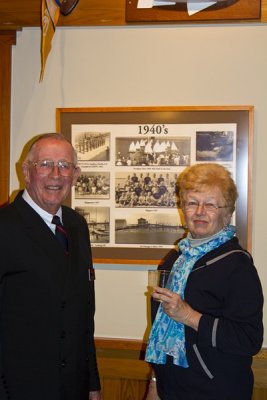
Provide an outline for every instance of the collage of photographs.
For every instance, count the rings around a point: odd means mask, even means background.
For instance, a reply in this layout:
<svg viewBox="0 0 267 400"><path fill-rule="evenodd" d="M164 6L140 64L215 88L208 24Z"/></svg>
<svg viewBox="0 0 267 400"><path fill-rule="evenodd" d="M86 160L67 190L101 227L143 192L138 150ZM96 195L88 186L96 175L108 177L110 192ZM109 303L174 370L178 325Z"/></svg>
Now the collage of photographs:
<svg viewBox="0 0 267 400"><path fill-rule="evenodd" d="M236 124L209 124L165 125L158 130L156 125L89 125L72 125L71 139L78 156L78 163L81 169L81 175L77 181L72 194L72 207L85 217L89 227L92 246L99 247L171 247L184 234L184 227L179 215L176 192L176 184L179 174L186 167L195 163L208 162L218 162L229 168L234 178L235 170Z"/></svg>

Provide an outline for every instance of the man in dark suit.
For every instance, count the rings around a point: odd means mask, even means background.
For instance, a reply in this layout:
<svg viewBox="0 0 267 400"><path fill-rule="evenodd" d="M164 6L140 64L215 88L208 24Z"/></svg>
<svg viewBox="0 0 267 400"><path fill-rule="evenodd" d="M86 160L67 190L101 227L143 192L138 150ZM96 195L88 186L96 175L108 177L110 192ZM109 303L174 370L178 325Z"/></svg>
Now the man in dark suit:
<svg viewBox="0 0 267 400"><path fill-rule="evenodd" d="M93 271L88 226L84 218L68 207L62 205L80 173L75 152L72 146L62 134L46 134L37 138L32 145L22 166L27 189L18 194L14 202L0 210L0 251L1 255L0 268L0 400L101 400L100 384L96 360L94 337L94 317L95 305ZM54 234L58 228L68 242L65 249ZM57 228L52 219L56 214L64 225Z"/></svg>

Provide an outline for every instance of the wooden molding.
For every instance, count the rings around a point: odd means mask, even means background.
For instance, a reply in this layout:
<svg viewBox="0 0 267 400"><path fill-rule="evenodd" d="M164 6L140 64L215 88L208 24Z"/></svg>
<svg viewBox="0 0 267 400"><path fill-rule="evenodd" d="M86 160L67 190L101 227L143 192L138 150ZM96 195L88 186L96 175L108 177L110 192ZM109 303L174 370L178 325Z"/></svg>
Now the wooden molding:
<svg viewBox="0 0 267 400"><path fill-rule="evenodd" d="M126 10L126 0L80 0L72 13L66 16L61 15L59 21L58 26L118 26L127 25L125 18ZM6 0L0 2L0 30L18 30L24 27L34 27L40 26L41 0L14 0L10 1ZM261 18L256 21L263 22L267 22L267 0L261 0ZM247 0L247 3L253 3L254 0Z"/></svg>
<svg viewBox="0 0 267 400"><path fill-rule="evenodd" d="M98 337L96 338L95 339L96 347L99 348L103 349L130 350L141 351L145 351L146 347L146 342L145 342L141 340L128 339L120 338L108 338Z"/></svg>
<svg viewBox="0 0 267 400"><path fill-rule="evenodd" d="M10 160L10 120L11 98L11 72L12 50L12 45L16 44L16 31L0 31L0 55L1 53L0 62L0 118L1 122L0 127L0 169L1 173L0 188L0 206L1 206L7 203L9 198L9 182Z"/></svg>
<svg viewBox="0 0 267 400"><path fill-rule="evenodd" d="M147 342L139 339L112 338L102 337L95 337L95 342L97 349L110 349L114 350L114 349L119 351L124 350L145 351ZM267 348L263 347L258 354L254 356L254 358L261 359L266 359L267 361Z"/></svg>

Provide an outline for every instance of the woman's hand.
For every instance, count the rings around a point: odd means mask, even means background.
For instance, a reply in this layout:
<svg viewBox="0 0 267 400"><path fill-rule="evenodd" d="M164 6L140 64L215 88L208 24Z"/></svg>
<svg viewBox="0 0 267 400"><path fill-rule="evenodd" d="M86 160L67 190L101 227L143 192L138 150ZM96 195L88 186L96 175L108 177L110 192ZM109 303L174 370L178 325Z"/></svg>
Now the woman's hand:
<svg viewBox="0 0 267 400"><path fill-rule="evenodd" d="M181 299L180 295L171 291L167 289L158 287L154 287L153 290L152 297L156 300L162 301L162 306L165 313L170 317L176 321L184 324L191 327L197 331L200 319L202 314L193 309L188 303Z"/></svg>

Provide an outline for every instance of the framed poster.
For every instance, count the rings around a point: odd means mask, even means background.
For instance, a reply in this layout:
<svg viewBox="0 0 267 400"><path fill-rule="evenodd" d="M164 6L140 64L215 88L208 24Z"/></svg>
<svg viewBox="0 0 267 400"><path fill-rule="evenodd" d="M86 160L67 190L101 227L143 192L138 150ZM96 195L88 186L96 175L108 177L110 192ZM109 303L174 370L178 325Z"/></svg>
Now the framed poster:
<svg viewBox="0 0 267 400"><path fill-rule="evenodd" d="M253 131L253 106L233 106L177 107L82 108L57 108L56 113L56 129L70 140L77 151L78 163L81 169L81 176L77 182L67 203L85 217L89 227L94 263L103 263L157 264L185 233L177 206L176 193L176 179L185 167L195 163L212 162L220 163L229 169L237 185L239 195L233 221L237 228L237 233L243 247L251 251L251 187Z"/></svg>

